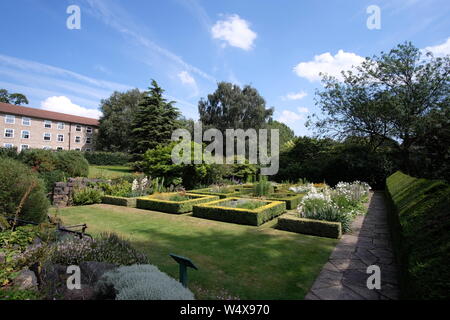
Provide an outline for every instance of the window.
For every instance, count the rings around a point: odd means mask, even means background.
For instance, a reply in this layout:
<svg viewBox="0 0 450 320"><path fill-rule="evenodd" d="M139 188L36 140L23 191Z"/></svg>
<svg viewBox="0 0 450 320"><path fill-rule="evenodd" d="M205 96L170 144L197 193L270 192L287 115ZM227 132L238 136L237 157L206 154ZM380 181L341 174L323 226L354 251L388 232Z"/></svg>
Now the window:
<svg viewBox="0 0 450 320"><path fill-rule="evenodd" d="M31 126L31 119L26 117L22 117L22 125L25 126Z"/></svg>
<svg viewBox="0 0 450 320"><path fill-rule="evenodd" d="M92 127L87 127L86 130L87 133L90 134L92 133Z"/></svg>
<svg viewBox="0 0 450 320"><path fill-rule="evenodd" d="M80 136L76 136L75 139L75 143L81 143L81 137Z"/></svg>
<svg viewBox="0 0 450 320"><path fill-rule="evenodd" d="M46 150L51 150L53 149L49 146L44 146L43 149Z"/></svg>
<svg viewBox="0 0 450 320"><path fill-rule="evenodd" d="M65 149L62 147L57 147L57 151L61 151Z"/></svg>
<svg viewBox="0 0 450 320"><path fill-rule="evenodd" d="M43 137L44 141L51 141L51 133L44 133Z"/></svg>
<svg viewBox="0 0 450 320"><path fill-rule="evenodd" d="M76 130L77 132L81 132L82 130L82 126L80 125L76 125Z"/></svg>
<svg viewBox="0 0 450 320"><path fill-rule="evenodd" d="M8 124L15 124L15 116L13 115L6 115L5 118L5 123Z"/></svg>
<svg viewBox="0 0 450 320"><path fill-rule="evenodd" d="M14 146L14 145L9 143L5 143L4 146L6 148L13 148Z"/></svg>
<svg viewBox="0 0 450 320"><path fill-rule="evenodd" d="M14 129L5 129L4 133L4 137L7 138L14 138Z"/></svg>
<svg viewBox="0 0 450 320"><path fill-rule="evenodd" d="M28 150L29 149L29 145L21 145L21 150Z"/></svg>
<svg viewBox="0 0 450 320"><path fill-rule="evenodd" d="M60 121L57 125L58 130L64 130L65 126L65 123L61 122Z"/></svg>
<svg viewBox="0 0 450 320"><path fill-rule="evenodd" d="M92 142L92 138L91 137L87 137L86 140L86 144L91 144Z"/></svg>
<svg viewBox="0 0 450 320"><path fill-rule="evenodd" d="M88 148L87 147L86 152L91 152L91 150L92 149Z"/></svg>
<svg viewBox="0 0 450 320"><path fill-rule="evenodd" d="M75 151L81 151L81 149L79 148L75 148Z"/></svg>
<svg viewBox="0 0 450 320"><path fill-rule="evenodd" d="M60 134L58 136L58 142L64 142L64 135Z"/></svg>
<svg viewBox="0 0 450 320"><path fill-rule="evenodd" d="M47 128L52 128L52 121L48 120L44 120L44 127Z"/></svg>
<svg viewBox="0 0 450 320"><path fill-rule="evenodd" d="M29 139L30 137L30 132L26 130L23 130L21 133L21 138L24 139Z"/></svg>

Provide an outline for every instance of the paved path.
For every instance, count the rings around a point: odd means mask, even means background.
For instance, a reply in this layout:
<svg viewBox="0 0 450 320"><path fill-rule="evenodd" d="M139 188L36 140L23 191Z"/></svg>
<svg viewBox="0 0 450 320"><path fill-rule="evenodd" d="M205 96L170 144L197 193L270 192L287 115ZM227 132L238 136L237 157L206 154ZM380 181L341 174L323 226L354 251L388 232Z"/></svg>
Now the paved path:
<svg viewBox="0 0 450 320"><path fill-rule="evenodd" d="M387 213L384 195L382 192L374 192L371 198L368 213L364 216L359 216L354 220L351 233L343 235L306 297L307 300L375 300L398 299L397 275L387 222ZM376 265L380 267L381 273L381 289L369 290L366 285L367 280L370 274L365 273L369 265Z"/></svg>

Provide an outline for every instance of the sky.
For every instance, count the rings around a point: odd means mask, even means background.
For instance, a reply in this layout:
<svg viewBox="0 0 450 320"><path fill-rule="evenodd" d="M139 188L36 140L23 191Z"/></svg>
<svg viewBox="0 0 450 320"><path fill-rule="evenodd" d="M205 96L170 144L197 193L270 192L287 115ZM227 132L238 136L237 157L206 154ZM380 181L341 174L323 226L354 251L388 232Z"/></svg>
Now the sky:
<svg viewBox="0 0 450 320"><path fill-rule="evenodd" d="M405 41L412 41L415 46L438 55L450 54L450 1L446 0L309 0L132 0L2 0L0 4L0 88L25 94L28 98L30 107L97 118L101 115L99 108L101 99L107 98L115 91L124 91L134 88L145 90L153 78L164 88L167 99L176 101L176 105L187 118L198 119L197 102L214 91L221 80L242 86L248 84L256 88L265 99L268 107L275 107L274 119L285 123L293 129L297 135L313 135L313 129L304 127L308 115L321 112L315 104L315 91L322 89L319 72L339 77L339 71L357 65L366 57L385 52ZM79 7L79 20L72 9L74 5Z"/></svg>

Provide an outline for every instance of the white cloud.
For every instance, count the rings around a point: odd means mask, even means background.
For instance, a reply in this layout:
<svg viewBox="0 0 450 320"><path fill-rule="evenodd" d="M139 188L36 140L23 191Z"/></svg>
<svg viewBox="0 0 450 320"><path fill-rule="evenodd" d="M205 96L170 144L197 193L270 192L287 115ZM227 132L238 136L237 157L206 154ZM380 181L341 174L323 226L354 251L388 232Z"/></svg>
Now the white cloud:
<svg viewBox="0 0 450 320"><path fill-rule="evenodd" d="M194 78L186 71L183 71L178 74L178 78L180 79L183 84L192 85L196 85L196 82Z"/></svg>
<svg viewBox="0 0 450 320"><path fill-rule="evenodd" d="M305 107L299 107L297 108L298 112L303 113L309 113L309 109Z"/></svg>
<svg viewBox="0 0 450 320"><path fill-rule="evenodd" d="M98 119L103 114L99 110L93 109L89 109L85 108L73 103L70 99L64 96L52 96L41 102L41 109L51 111L69 114L79 116Z"/></svg>
<svg viewBox="0 0 450 320"><path fill-rule="evenodd" d="M442 57L450 54L450 36L444 43L434 46L430 46L423 49L424 52L428 51L432 52L435 57Z"/></svg>
<svg viewBox="0 0 450 320"><path fill-rule="evenodd" d="M312 82L321 80L320 73L324 73L335 77L342 81L341 70L350 70L352 66L356 66L360 64L364 61L364 58L354 53L339 50L337 54L333 56L329 52L318 55L315 56L313 61L303 62L294 67L294 72L299 76L307 79Z"/></svg>
<svg viewBox="0 0 450 320"><path fill-rule="evenodd" d="M237 47L247 51L252 49L254 40L257 38L257 34L250 29L250 24L246 20L242 19L236 14L227 16L225 20L218 20L211 30L213 38L225 41L231 46Z"/></svg>
<svg viewBox="0 0 450 320"><path fill-rule="evenodd" d="M285 100L298 100L302 99L307 96L307 93L303 91L296 93L290 93L288 94L281 99Z"/></svg>
<svg viewBox="0 0 450 320"><path fill-rule="evenodd" d="M284 123L288 125L304 119L303 116L297 113L293 112L289 110L283 110L281 114L278 118L277 121Z"/></svg>

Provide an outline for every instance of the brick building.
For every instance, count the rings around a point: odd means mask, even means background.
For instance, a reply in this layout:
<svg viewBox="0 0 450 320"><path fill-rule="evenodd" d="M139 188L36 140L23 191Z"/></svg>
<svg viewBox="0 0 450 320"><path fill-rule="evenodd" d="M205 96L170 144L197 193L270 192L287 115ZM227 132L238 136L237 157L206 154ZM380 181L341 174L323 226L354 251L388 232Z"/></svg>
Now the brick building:
<svg viewBox="0 0 450 320"><path fill-rule="evenodd" d="M83 117L54 112L33 108L0 103L0 147L16 147L18 151L25 149L77 150L84 151L94 151L94 134L98 128L99 123L97 119Z"/></svg>

